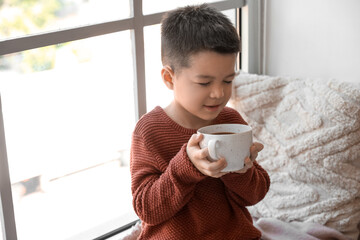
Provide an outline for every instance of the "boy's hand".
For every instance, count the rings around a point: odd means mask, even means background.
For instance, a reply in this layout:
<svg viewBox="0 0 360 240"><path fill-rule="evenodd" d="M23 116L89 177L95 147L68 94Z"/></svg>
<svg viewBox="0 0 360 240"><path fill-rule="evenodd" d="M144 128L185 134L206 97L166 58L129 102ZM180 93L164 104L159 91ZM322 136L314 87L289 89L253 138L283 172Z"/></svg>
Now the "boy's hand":
<svg viewBox="0 0 360 240"><path fill-rule="evenodd" d="M187 146L187 153L191 161L198 170L205 175L216 178L218 178L226 174L227 173L221 172L227 165L227 161L223 158L221 158L218 160L213 162L208 160L207 158L209 155L208 148L201 149L199 146L199 142L203 139L203 135L201 134L193 134L189 140Z"/></svg>
<svg viewBox="0 0 360 240"><path fill-rule="evenodd" d="M247 157L244 162L245 167L237 171L234 172L237 173L243 173L247 172L248 169L252 168L254 160L255 162L258 155L258 151L259 152L264 148L263 144L256 142L254 142L252 146L250 148L250 157Z"/></svg>

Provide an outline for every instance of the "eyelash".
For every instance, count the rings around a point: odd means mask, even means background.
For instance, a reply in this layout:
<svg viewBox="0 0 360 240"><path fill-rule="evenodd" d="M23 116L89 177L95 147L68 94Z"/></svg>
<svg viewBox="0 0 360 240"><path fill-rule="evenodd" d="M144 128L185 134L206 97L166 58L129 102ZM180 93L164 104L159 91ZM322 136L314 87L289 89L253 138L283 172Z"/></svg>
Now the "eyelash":
<svg viewBox="0 0 360 240"><path fill-rule="evenodd" d="M204 87L209 85L211 83L209 82L205 83L198 83L199 85L204 86ZM222 81L226 84L231 84L232 82L232 80L228 81L224 81L226 80Z"/></svg>

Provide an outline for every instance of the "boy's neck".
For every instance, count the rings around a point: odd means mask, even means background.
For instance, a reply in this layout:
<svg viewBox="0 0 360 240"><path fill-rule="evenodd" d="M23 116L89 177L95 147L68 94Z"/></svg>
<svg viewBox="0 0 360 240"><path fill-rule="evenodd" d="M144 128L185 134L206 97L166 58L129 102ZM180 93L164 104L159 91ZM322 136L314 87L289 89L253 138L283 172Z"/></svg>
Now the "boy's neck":
<svg viewBox="0 0 360 240"><path fill-rule="evenodd" d="M178 105L174 102L173 102L164 108L165 113L175 122L181 126L188 129L198 129L202 127L210 125L214 121L212 120L203 120L192 114L182 107Z"/></svg>

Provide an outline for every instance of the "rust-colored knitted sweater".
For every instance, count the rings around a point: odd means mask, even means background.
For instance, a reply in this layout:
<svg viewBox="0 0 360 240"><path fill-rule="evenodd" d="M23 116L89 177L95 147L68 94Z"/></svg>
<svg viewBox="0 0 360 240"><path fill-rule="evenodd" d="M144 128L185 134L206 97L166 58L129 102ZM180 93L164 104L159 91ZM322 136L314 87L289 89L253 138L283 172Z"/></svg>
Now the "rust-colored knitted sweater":
<svg viewBox="0 0 360 240"><path fill-rule="evenodd" d="M139 239L162 239L166 240L175 239L194 240L199 239L203 240L260 239L261 232L253 226L251 216L245 206L253 205L263 199L269 189L270 181L269 177L265 170L257 163L244 174L230 173L220 178L213 178L204 175L197 170L188 158L186 151L186 145L192 134L196 133L196 129L188 129L179 125L169 118L161 107L157 107L139 120L133 133L131 152L131 168L133 204L135 210L142 222L142 231ZM227 123L237 123L246 124L238 112L226 106L212 124Z"/></svg>

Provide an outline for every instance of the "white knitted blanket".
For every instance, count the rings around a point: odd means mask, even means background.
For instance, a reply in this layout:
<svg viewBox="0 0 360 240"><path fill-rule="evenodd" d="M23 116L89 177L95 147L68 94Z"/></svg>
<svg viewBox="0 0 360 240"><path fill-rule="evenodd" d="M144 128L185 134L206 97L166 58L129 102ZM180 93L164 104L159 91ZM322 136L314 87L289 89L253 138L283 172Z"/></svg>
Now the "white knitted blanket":
<svg viewBox="0 0 360 240"><path fill-rule="evenodd" d="M263 143L265 147L258 157L258 161L269 173L271 180L271 187L264 200L249 209L254 217L276 218L288 222L292 221L317 222L336 229L353 239L357 239L358 231L357 225L360 221L360 87L354 84L331 80L325 81L317 79L298 79L264 76L242 73L235 81L233 104L253 129L255 140Z"/></svg>

